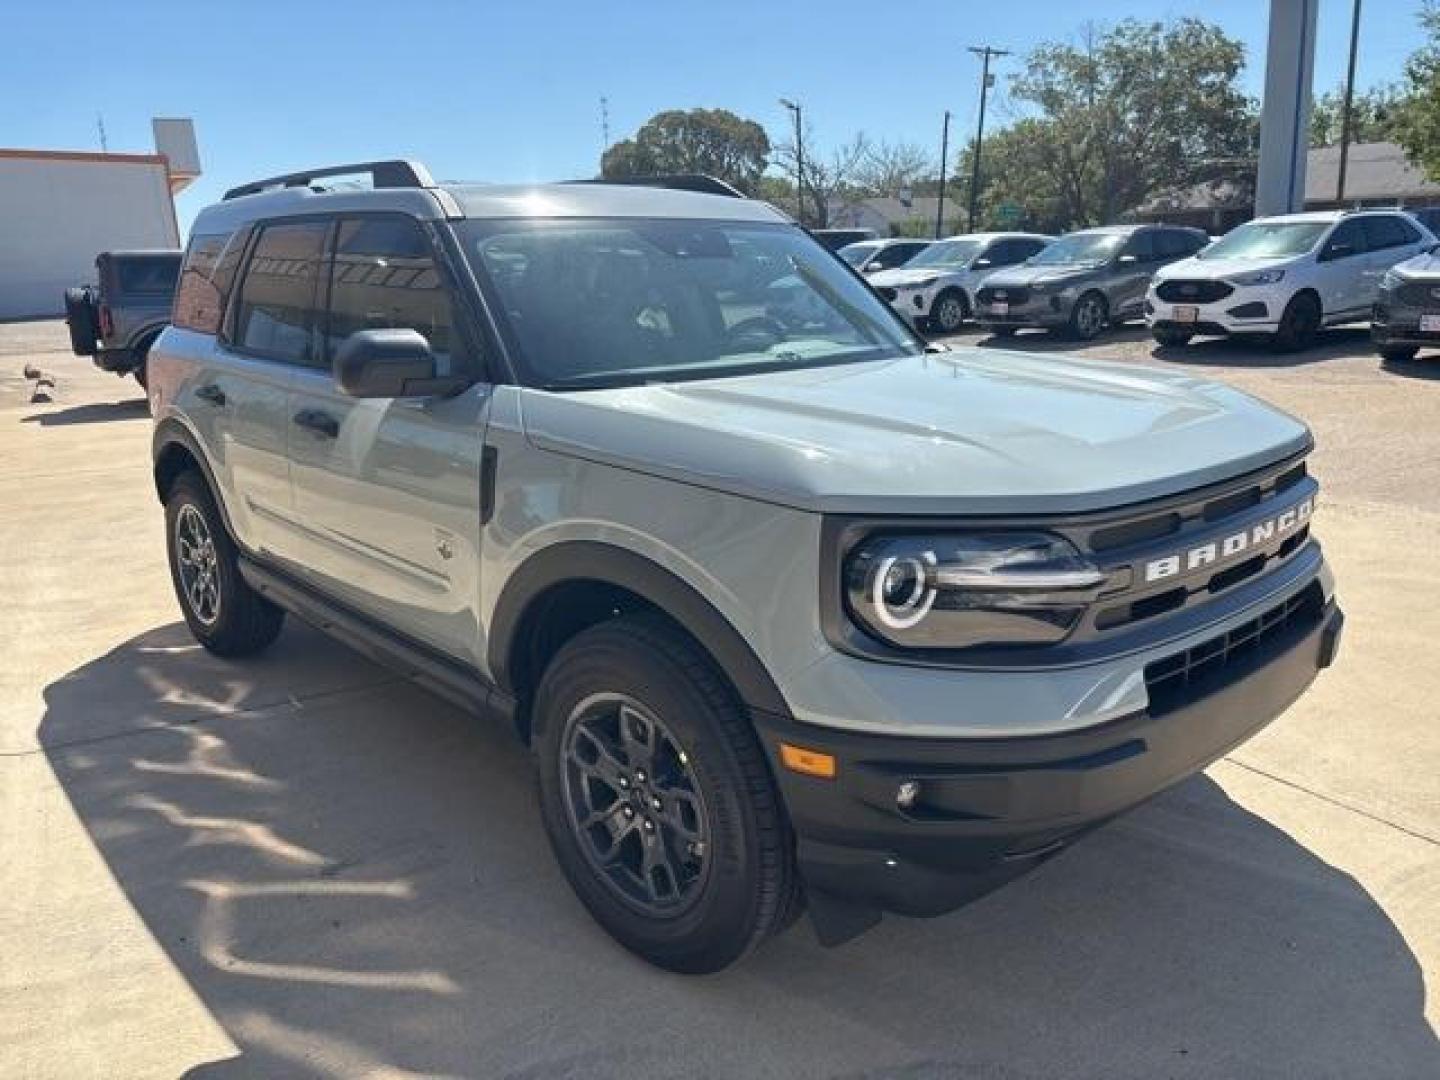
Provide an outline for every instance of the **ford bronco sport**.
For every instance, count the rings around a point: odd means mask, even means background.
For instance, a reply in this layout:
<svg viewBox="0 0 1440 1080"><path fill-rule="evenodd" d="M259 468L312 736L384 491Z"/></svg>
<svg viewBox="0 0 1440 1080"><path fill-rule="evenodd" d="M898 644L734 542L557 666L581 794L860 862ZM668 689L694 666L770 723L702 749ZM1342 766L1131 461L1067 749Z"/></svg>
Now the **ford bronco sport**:
<svg viewBox="0 0 1440 1080"><path fill-rule="evenodd" d="M505 719L535 751L541 814L559 865L594 918L629 949L670 970L705 973L727 965L807 910L824 943L862 932L886 911L935 916L1055 856L1084 833L1212 762L1284 711L1334 657L1342 621L1310 523L1318 486L1306 469L1312 439L1303 424L1233 389L1174 372L925 345L858 276L778 211L702 178L665 178L652 187L573 183L521 188L437 185L415 163L383 162L280 177L237 188L195 220L171 325L151 352L155 484L165 510L172 579L189 629L214 654L241 658L273 643L288 610L473 710ZM814 295L804 322L777 323L746 287L748 258L779 262ZM369 190L327 186L329 176L369 172Z"/></svg>

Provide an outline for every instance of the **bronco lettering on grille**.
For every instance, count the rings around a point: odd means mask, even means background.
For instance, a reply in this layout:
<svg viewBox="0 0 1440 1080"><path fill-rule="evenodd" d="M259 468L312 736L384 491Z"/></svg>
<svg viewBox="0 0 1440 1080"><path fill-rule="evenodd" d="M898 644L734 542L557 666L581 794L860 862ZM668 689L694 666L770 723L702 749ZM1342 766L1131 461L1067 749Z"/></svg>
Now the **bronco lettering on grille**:
<svg viewBox="0 0 1440 1080"><path fill-rule="evenodd" d="M1250 549L1297 530L1309 520L1313 512L1314 499L1308 498L1280 514L1262 521L1243 530L1179 553L1147 562L1143 580L1148 583L1202 568L1230 558Z"/></svg>

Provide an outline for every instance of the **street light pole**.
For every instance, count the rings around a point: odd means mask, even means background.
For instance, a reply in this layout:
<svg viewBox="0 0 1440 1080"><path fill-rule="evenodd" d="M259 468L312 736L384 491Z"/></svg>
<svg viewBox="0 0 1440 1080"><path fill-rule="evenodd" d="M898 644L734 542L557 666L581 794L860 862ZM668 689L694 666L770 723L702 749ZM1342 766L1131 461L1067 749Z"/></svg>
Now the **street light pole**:
<svg viewBox="0 0 1440 1080"><path fill-rule="evenodd" d="M948 134L951 116L951 111L945 110L943 119L938 200L934 235L937 240L942 237L945 194L946 173L948 154Z"/></svg>
<svg viewBox="0 0 1440 1080"><path fill-rule="evenodd" d="M1339 156L1336 198L1336 203L1343 203L1345 196L1345 187L1347 176L1348 156L1351 133L1352 106L1361 12L1361 0L1354 0L1349 52L1348 70L1343 102L1341 137Z"/></svg>
<svg viewBox="0 0 1440 1080"><path fill-rule="evenodd" d="M804 183L803 132L803 106L782 97L780 104L792 113L794 126L796 153L796 183L797 217L802 227L804 226Z"/></svg>
<svg viewBox="0 0 1440 1080"><path fill-rule="evenodd" d="M1009 51L996 49L987 45L980 47L969 47L969 51L982 57L982 73L978 123L972 165L969 203L968 230L973 232L976 226L978 211L979 183L981 172L981 156L988 89L991 81L990 68L991 59L1009 55Z"/></svg>

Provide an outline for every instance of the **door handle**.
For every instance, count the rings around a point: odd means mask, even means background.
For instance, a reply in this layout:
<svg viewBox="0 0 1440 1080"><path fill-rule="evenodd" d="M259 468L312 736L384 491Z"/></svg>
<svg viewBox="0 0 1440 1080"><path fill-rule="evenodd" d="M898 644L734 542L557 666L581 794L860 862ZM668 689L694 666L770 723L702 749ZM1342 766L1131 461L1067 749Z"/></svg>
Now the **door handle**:
<svg viewBox="0 0 1440 1080"><path fill-rule="evenodd" d="M318 435L328 438L334 438L338 436L339 422L334 416L323 411L315 409L306 409L294 414L293 421L296 425L311 431Z"/></svg>
<svg viewBox="0 0 1440 1080"><path fill-rule="evenodd" d="M195 391L195 397L217 407L222 407L227 403L227 398L223 390L215 384L204 384Z"/></svg>

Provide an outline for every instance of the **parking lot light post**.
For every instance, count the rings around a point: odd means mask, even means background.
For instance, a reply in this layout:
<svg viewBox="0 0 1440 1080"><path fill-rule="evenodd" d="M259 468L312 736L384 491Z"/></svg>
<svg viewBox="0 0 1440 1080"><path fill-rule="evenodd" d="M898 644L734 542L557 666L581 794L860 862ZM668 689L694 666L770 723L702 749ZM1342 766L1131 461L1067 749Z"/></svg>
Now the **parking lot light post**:
<svg viewBox="0 0 1440 1080"><path fill-rule="evenodd" d="M1344 203L1349 150L1352 133L1353 96L1361 12L1361 0L1354 0L1349 48L1348 70L1343 99L1341 123L1341 132L1337 179L1336 201L1339 205Z"/></svg>
<svg viewBox="0 0 1440 1080"><path fill-rule="evenodd" d="M782 97L780 104L792 113L795 137L797 218L801 225L804 225L803 121L803 106Z"/></svg>
<svg viewBox="0 0 1440 1080"><path fill-rule="evenodd" d="M934 238L938 240L942 237L946 176L948 152L948 134L951 116L951 111L945 110L943 120L937 209Z"/></svg>

